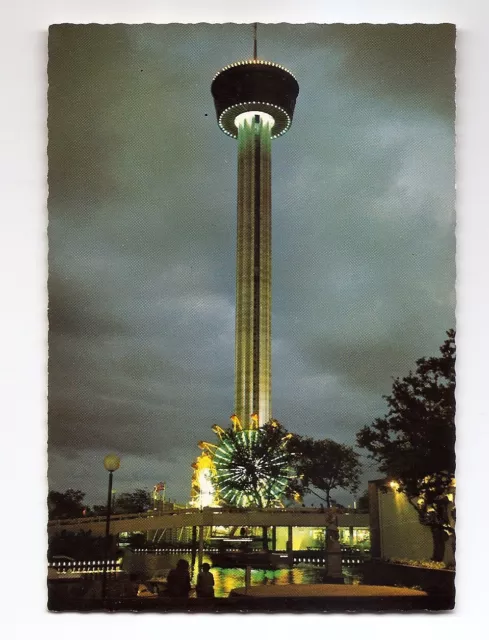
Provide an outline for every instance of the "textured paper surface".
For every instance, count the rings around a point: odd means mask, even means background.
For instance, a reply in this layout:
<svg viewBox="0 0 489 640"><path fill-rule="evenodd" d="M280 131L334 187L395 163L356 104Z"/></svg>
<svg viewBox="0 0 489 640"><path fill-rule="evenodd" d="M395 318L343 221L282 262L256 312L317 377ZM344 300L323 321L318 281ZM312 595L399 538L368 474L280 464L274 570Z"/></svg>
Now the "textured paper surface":
<svg viewBox="0 0 489 640"><path fill-rule="evenodd" d="M233 410L236 199L236 145L218 129L209 87L214 74L226 64L252 57L252 31L250 25L95 25L63 25L50 28L48 73L49 241L49 481L51 490L80 489L88 506L105 504L106 473L101 462L107 451L117 452L123 462L114 477L116 496L165 481L167 501L184 505L189 501L193 459L199 454L198 441L211 439L214 421L226 426ZM455 321L454 198L455 30L453 25L258 25L258 55L291 69L301 88L290 133L272 143L272 413L290 432L355 445L356 432L386 412L385 399L394 377L406 375L419 357L434 355ZM362 450L361 492L336 491L334 499L347 509L380 473ZM225 595L244 581L241 568L219 593ZM295 568L292 580L319 581L305 570ZM305 507L320 507L317 496L305 496ZM284 572L262 580L287 580ZM347 579L362 582L361 572Z"/></svg>

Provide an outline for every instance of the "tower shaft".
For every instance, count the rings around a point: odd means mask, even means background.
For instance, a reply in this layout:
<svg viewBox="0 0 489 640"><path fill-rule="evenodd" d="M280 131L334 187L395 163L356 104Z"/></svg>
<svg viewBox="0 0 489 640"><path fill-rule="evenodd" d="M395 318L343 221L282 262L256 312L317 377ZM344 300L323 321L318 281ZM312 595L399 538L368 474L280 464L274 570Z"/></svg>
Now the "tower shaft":
<svg viewBox="0 0 489 640"><path fill-rule="evenodd" d="M244 427L248 426L251 414L257 414L260 426L271 419L271 134L273 119L267 113L247 112L236 118L238 129L238 201L237 226L236 315L235 379L235 413Z"/></svg>
<svg viewBox="0 0 489 640"><path fill-rule="evenodd" d="M235 366L235 411L231 418L236 428L238 419L243 429L260 426L271 420L271 141L287 132L291 125L299 88L297 81L287 69L275 63L256 59L256 38L255 37L254 57L225 67L214 76L211 87L219 128L229 136L238 140L238 185Z"/></svg>

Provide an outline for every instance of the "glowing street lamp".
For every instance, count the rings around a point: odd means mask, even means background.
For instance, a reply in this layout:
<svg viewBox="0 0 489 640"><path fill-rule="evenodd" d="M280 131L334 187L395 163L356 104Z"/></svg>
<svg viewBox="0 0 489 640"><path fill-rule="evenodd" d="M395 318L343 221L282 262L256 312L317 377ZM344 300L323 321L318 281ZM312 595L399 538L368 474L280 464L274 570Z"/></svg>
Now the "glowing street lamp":
<svg viewBox="0 0 489 640"><path fill-rule="evenodd" d="M102 599L105 599L106 591L107 569L109 545L110 521L112 501L112 492L113 472L120 468L120 458L114 454L108 454L104 459L104 467L109 473L108 493L105 536L105 546L103 570L102 585Z"/></svg>

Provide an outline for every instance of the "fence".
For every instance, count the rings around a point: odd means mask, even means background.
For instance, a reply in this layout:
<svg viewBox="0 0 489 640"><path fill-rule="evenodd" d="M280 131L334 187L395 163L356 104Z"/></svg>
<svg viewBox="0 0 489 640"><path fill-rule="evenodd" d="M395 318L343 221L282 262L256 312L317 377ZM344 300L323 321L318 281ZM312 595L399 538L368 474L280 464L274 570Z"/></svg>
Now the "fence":
<svg viewBox="0 0 489 640"><path fill-rule="evenodd" d="M325 564L326 552L321 549L310 549L306 550L293 552L293 564L299 564L303 563L317 566L321 566ZM341 552L342 564L350 566L363 564L370 559L370 555L362 551L343 548ZM167 548L139 548L132 550L138 554L171 554L192 553L192 547L186 546L187 547ZM217 553L221 551L236 551L236 549L228 548L224 550L213 547L211 548L206 548L205 552ZM276 553L282 552L277 549ZM283 549L282 553L287 553Z"/></svg>
<svg viewBox="0 0 489 640"><path fill-rule="evenodd" d="M92 573L102 573L104 566L104 560L87 560L79 561L75 560L71 561L57 561L55 560L48 563L48 568L54 568L60 573L68 573L66 572L87 574ZM107 572L112 573L120 571L120 560L109 559L107 562Z"/></svg>

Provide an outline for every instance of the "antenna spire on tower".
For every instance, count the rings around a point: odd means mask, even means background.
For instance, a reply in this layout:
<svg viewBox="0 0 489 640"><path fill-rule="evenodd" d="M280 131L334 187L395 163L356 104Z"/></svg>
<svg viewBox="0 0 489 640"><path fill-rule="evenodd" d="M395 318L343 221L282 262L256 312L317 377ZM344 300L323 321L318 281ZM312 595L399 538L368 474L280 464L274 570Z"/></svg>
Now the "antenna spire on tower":
<svg viewBox="0 0 489 640"><path fill-rule="evenodd" d="M257 24L255 21L254 26L254 35L253 54L253 59L256 60L257 60Z"/></svg>

